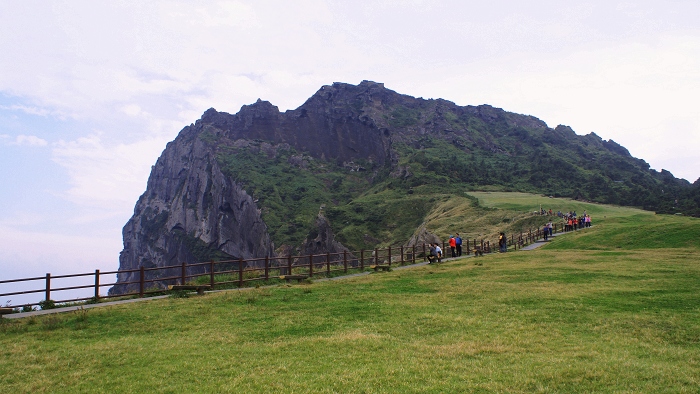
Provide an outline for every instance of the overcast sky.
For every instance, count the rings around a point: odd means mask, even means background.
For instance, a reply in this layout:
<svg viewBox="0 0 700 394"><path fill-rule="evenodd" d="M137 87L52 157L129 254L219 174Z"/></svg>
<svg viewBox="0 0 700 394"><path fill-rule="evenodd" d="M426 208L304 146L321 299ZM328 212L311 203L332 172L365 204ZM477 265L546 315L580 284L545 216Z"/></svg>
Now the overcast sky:
<svg viewBox="0 0 700 394"><path fill-rule="evenodd" d="M384 83L387 88L416 97L447 99L461 105L489 104L509 111L536 116L552 127L565 123L581 135L592 132L626 146L633 155L692 182L700 177L700 112L697 108L700 76L700 1L418 1L320 1L56 1L0 0L0 279L116 269L122 244L121 229L132 214L137 199L145 190L148 173L167 143L209 108L232 113L261 97L283 110L296 108L322 86L337 82L356 84L366 79Z"/></svg>

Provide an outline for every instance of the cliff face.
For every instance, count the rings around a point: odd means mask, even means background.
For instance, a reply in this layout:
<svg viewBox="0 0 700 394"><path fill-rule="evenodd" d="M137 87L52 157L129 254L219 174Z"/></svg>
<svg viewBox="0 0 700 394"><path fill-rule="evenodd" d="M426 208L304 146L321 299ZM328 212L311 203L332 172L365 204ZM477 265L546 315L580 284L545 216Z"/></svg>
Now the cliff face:
<svg viewBox="0 0 700 394"><path fill-rule="evenodd" d="M290 147L320 160L352 161L359 158L381 165L391 158L389 132L381 129L368 117L359 117L359 107L355 112L347 109L348 97L359 94L358 103L372 100L373 93L396 95L379 84L364 82L361 87L342 84L324 87L298 109L282 113L269 102L259 100L254 104L245 106L235 115L209 110L194 124L184 128L173 142L169 143L151 172L145 193L139 198L132 217L123 228L124 248L119 257L120 264L117 284L109 291L112 295L136 290L138 284L123 284L139 280L139 273L131 270L197 263L214 259L243 259L275 256L275 248L258 206L242 184L236 181L236 174L224 171L219 160L223 150L250 147L250 141L267 141L253 147L274 157L278 148ZM314 253L348 250L335 239L328 223L319 226L323 237L310 243ZM310 249L306 245L285 245L281 250L284 254ZM189 268L189 273L203 272L204 268ZM166 276L177 276L180 272L176 269ZM302 167L305 162L303 158L295 158ZM166 281L155 285L166 286Z"/></svg>
<svg viewBox="0 0 700 394"><path fill-rule="evenodd" d="M178 138L169 144L152 169L146 191L137 202L133 216L123 229L124 248L120 255L120 271L176 265L183 263L192 264L210 260L216 258L231 259L273 256L274 247L256 204L241 186L229 177L223 174L212 149L198 137L204 125L199 123L183 130ZM118 282L138 281L139 272L118 273ZM117 294L136 289L136 285L116 285L110 290L110 294Z"/></svg>
<svg viewBox="0 0 700 394"><path fill-rule="evenodd" d="M389 156L391 144L388 130L380 129L370 117L361 115L361 109L365 102L372 102L372 92L375 87L382 92L386 90L380 84L366 83L357 92L347 91L359 88L351 85L339 84L332 86L325 86L303 105L295 110L280 113L278 109L267 101L262 101L242 107L238 114L232 115L209 109L203 116L201 121L220 131L226 139L233 141L241 139L268 141L277 144L285 143L318 159L349 161L362 158L383 164ZM348 107L347 98L358 94L367 96L357 98L356 110Z"/></svg>

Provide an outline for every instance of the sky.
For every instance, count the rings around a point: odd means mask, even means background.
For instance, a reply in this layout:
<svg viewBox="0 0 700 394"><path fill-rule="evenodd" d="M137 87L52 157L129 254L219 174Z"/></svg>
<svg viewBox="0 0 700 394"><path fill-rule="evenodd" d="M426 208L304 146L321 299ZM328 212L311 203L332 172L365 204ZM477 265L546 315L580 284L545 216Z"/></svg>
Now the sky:
<svg viewBox="0 0 700 394"><path fill-rule="evenodd" d="M297 108L322 86L338 82L357 84L364 80L381 82L394 91L416 97L449 99L459 105L488 104L508 111L535 116L551 126L569 125L579 136L594 132L602 138L616 141L657 170L665 169L693 183L700 177L700 113L697 109L700 73L700 1L560 1L477 1L363 0L235 1L79 1L0 0L0 280L40 276L116 270L122 245L121 230L146 186L149 171L169 141L211 107L231 114L261 98L284 110ZM0 294L9 287L0 284Z"/></svg>

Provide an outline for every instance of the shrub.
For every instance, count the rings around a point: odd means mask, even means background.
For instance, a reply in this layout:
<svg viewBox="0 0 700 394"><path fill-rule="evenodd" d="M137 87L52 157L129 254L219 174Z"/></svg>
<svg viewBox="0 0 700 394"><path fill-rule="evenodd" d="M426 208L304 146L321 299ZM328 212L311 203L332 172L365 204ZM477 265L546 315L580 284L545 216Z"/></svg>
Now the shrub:
<svg viewBox="0 0 700 394"><path fill-rule="evenodd" d="M43 300L39 302L39 306L41 310L45 310L52 309L56 308L56 305L54 301L49 299L47 300Z"/></svg>

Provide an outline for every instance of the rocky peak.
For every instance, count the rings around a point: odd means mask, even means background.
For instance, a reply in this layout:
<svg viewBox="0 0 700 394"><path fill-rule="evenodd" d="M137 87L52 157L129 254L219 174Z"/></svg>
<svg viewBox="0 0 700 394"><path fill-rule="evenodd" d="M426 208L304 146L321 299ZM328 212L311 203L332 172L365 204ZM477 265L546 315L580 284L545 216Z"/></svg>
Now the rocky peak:
<svg viewBox="0 0 700 394"><path fill-rule="evenodd" d="M321 211L316 218L313 228L304 242L299 253L302 255L320 255L328 253L333 254L347 252L349 257L351 255L349 249L336 240L330 224L328 220ZM317 260L321 261L325 258L320 256Z"/></svg>

